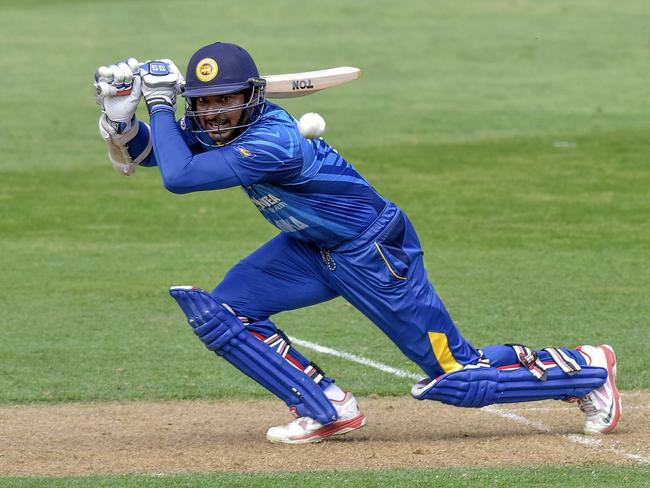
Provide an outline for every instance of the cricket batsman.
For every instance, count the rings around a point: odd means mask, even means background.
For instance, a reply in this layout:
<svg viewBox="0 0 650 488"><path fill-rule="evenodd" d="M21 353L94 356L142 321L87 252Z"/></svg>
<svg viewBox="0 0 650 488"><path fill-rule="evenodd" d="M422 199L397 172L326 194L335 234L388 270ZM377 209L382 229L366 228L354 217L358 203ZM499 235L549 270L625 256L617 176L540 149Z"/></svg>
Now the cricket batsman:
<svg viewBox="0 0 650 488"><path fill-rule="evenodd" d="M240 186L265 218L281 232L235 265L211 292L188 286L171 287L170 293L185 314L195 334L204 345L285 402L297 419L286 425L271 427L266 434L269 441L289 444L315 442L362 428L367 422L353 394L340 388L321 368L297 350L271 319L279 312L301 308L342 296L379 327L408 358L420 367L427 377L413 386L411 393L417 400L432 400L463 407L482 407L490 404L555 399L576 402L586 416L585 433L608 433L616 427L621 414L621 400L615 385L616 357L610 345L533 349L517 344L474 347L461 334L427 276L417 234L404 210L378 193L358 171L322 138L307 139L301 135L295 119L279 106L265 99L265 83L249 53L237 45L218 42L199 48L189 61L185 78L169 58L140 64L134 59L98 68L95 79L98 104L103 108L98 126L114 168L122 175L132 175L138 166L158 167L166 190L179 194ZM137 120L134 114L142 96L149 111L149 124ZM175 106L178 93L186 100L185 116L175 121Z"/></svg>

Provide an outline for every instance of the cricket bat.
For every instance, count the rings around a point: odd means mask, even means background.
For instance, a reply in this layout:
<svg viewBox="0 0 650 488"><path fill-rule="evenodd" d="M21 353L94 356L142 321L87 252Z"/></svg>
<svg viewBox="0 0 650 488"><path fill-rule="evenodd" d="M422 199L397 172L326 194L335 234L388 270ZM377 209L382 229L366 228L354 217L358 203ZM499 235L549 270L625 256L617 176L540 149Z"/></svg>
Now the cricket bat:
<svg viewBox="0 0 650 488"><path fill-rule="evenodd" d="M359 68L343 66L334 68L305 72L262 76L266 81L266 88L265 93L267 98L291 98L309 95L325 89L341 85L356 80L361 76L362 72Z"/></svg>
<svg viewBox="0 0 650 488"><path fill-rule="evenodd" d="M266 81L266 88L265 93L267 98L291 98L309 95L325 89L341 85L356 80L361 76L362 72L359 68L343 66L334 68L305 72L262 76ZM105 82L96 83L97 94L107 96L127 96L131 91L130 86L120 90Z"/></svg>

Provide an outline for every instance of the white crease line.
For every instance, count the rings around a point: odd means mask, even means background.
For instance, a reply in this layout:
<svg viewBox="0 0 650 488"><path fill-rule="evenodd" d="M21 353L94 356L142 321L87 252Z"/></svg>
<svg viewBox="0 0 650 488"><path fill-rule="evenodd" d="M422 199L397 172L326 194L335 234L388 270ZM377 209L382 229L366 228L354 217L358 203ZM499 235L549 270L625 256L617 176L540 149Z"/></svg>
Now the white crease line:
<svg viewBox="0 0 650 488"><path fill-rule="evenodd" d="M542 422L531 420L514 412L495 405L490 405L480 409L481 411L507 419L517 423L531 427L548 434L557 435L574 443L593 449L599 449L610 452L627 459L642 463L650 463L650 456L644 456L613 447L604 446L602 439L578 434L565 434L555 433L551 427ZM400 369L357 355L337 350L312 342L290 337L292 343L320 353L326 354L341 358L386 372L398 377L416 380L422 379L422 375ZM639 392L632 392L628 396L638 396ZM566 410L564 409L549 409L553 410Z"/></svg>
<svg viewBox="0 0 650 488"><path fill-rule="evenodd" d="M606 451L614 453L624 458L643 463L650 463L650 456L645 456L629 452L625 450L613 447L604 446L601 439L578 434L562 434L562 437L566 438L574 442L593 448L600 448Z"/></svg>
<svg viewBox="0 0 650 488"><path fill-rule="evenodd" d="M559 412L574 411L576 406L570 406L564 407L558 406L560 407L523 407L511 408L511 411L516 412ZM626 404L625 409L626 411L635 410L650 410L650 405L645 405L627 406ZM621 395L624 399L628 397L625 395Z"/></svg>
<svg viewBox="0 0 650 488"><path fill-rule="evenodd" d="M541 422L529 419L528 418L517 414L511 411L500 408L494 405L490 405L479 409L485 412L528 426L529 426L546 433L552 433L552 428Z"/></svg>
<svg viewBox="0 0 650 488"><path fill-rule="evenodd" d="M545 433L557 435L570 441L593 449L599 449L613 453L624 458L643 463L650 463L650 457L628 452L622 449L605 446L600 438L577 434L562 434L553 432L552 428L541 422L532 420L505 409L490 405L481 409L481 410L516 422L528 426L533 427Z"/></svg>
<svg viewBox="0 0 650 488"><path fill-rule="evenodd" d="M364 357L345 352L340 351L311 342L292 337L288 337L293 343L318 352L349 360L356 363L372 367L379 370L392 374L395 376L405 378L417 380L421 379L424 375L418 375L414 373L396 368L390 366Z"/></svg>

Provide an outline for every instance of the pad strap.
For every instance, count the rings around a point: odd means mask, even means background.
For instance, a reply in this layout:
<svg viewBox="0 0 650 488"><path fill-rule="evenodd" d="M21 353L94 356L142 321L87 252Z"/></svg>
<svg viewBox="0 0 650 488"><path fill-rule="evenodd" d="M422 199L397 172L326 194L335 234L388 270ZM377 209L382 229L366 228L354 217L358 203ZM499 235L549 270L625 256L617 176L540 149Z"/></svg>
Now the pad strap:
<svg viewBox="0 0 650 488"><path fill-rule="evenodd" d="M557 366L568 375L573 375L581 370L580 365L560 348L547 347L542 350L548 353L555 364L545 364L539 357L537 352L532 350L526 346L517 344L509 344L513 349L520 364L525 368L538 380L546 381L547 371L550 366Z"/></svg>
<svg viewBox="0 0 650 488"><path fill-rule="evenodd" d="M256 331L251 331L252 335L256 337L261 341L267 344L288 361L292 365L311 377L315 383L319 384L325 377L325 373L316 363L312 362L303 367L300 362L290 358L291 345L292 343L288 336L280 329L275 329L275 333L267 337ZM238 319L246 326L249 324L249 318L238 315ZM233 313L235 312L226 304L222 304Z"/></svg>
<svg viewBox="0 0 650 488"><path fill-rule="evenodd" d="M542 381L546 379L547 369L546 365L539 359L536 352L523 345L512 344L511 346L514 350L521 365L525 368L536 378Z"/></svg>
<svg viewBox="0 0 650 488"><path fill-rule="evenodd" d="M580 365L572 358L561 349L559 348L548 347L543 349L545 351L549 354L555 363L566 373L570 375L577 373L582 369Z"/></svg>
<svg viewBox="0 0 650 488"><path fill-rule="evenodd" d="M267 344L283 357L286 358L287 354L290 349L291 342L287 336L280 330L276 328L276 332L262 341Z"/></svg>
<svg viewBox="0 0 650 488"><path fill-rule="evenodd" d="M330 423L339 418L336 410L317 383L319 374L323 372L314 365L308 374L292 365L269 344L254 337L231 311L220 304L209 294L203 290L191 287L171 287L170 294L174 297L185 314L191 327L206 347L221 356L241 371L281 399L299 416L305 416L314 418L324 425ZM277 336L272 342L283 349L288 340L283 339L284 334L273 334ZM311 374L313 368L318 374Z"/></svg>
<svg viewBox="0 0 650 488"><path fill-rule="evenodd" d="M304 373L311 378L314 382L318 384L323 378L324 380L325 375L324 371L314 362L310 362L310 364L304 369Z"/></svg>

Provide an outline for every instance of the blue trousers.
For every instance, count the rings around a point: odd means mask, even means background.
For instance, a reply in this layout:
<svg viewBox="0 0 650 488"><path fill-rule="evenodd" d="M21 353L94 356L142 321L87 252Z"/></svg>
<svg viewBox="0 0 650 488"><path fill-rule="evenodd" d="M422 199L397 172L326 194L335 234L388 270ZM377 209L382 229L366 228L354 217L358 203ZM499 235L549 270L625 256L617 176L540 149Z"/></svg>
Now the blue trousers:
<svg viewBox="0 0 650 488"><path fill-rule="evenodd" d="M248 328L261 339L276 334L277 328L270 318L273 314L324 302L340 295L358 309L384 332L407 357L415 363L431 378L461 369L464 365L477 363L481 353L462 336L428 278L424 267L419 239L407 216L396 206L390 205L361 236L333 249L320 249L315 245L281 233L235 265L211 294L218 300L230 306L237 314L248 318ZM518 363L513 348L504 345L483 347L483 352L495 367ZM309 360L292 347L286 358L297 366L307 367ZM586 364L581 354L574 350L563 349L582 365ZM323 388L332 382L331 378L325 377L320 383ZM541 360L551 359L546 352L540 351Z"/></svg>
<svg viewBox="0 0 650 488"><path fill-rule="evenodd" d="M390 205L362 235L333 249L324 250L283 233L269 241L233 267L212 293L217 300L230 306L239 315L249 317L249 329L267 337L275 333L276 328L269 318L274 314L323 302L340 295L358 309L382 330L408 358L414 362L431 378L477 361L479 353L460 333L427 277L423 262L419 239L407 216L396 206ZM306 366L309 361L292 348L291 356Z"/></svg>

